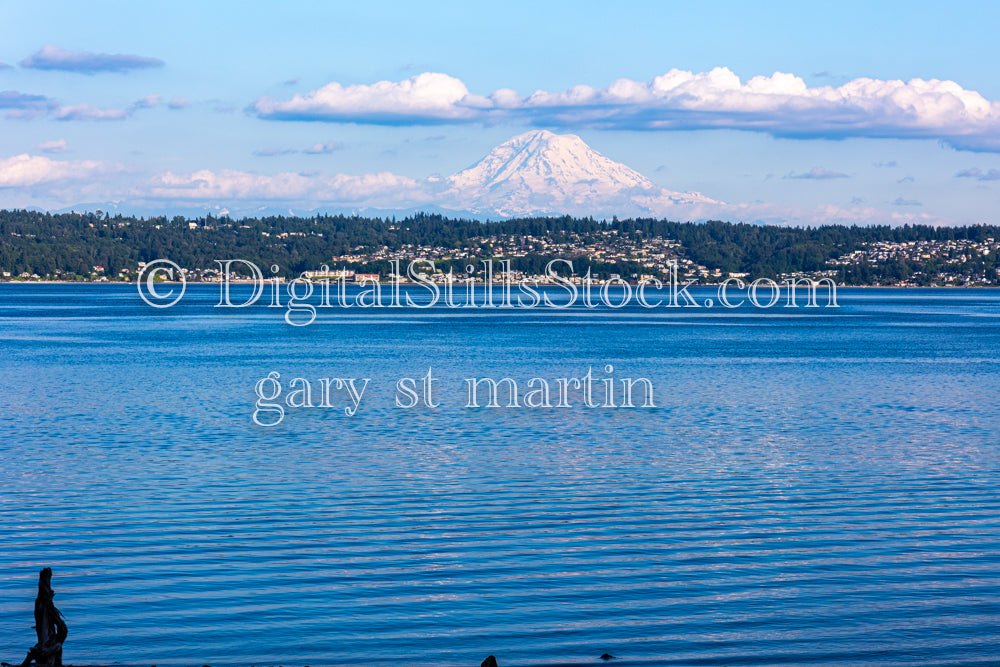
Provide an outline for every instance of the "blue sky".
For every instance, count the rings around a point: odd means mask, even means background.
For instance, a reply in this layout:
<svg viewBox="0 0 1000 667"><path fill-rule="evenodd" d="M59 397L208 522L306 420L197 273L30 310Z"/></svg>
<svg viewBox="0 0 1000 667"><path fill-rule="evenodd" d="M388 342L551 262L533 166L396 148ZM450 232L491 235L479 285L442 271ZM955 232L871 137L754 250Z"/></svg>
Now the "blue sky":
<svg viewBox="0 0 1000 667"><path fill-rule="evenodd" d="M383 203L394 192L418 191L423 178L462 170L513 135L536 127L577 134L595 149L673 191L696 191L733 205L721 215L779 222L1000 222L1000 78L996 73L1000 3L880 3L667 3L507 2L478 6L456 3L344 3L26 2L0 4L0 148L0 205L57 209L92 202L120 201L123 208L176 210L231 205L240 198L298 209Z"/></svg>

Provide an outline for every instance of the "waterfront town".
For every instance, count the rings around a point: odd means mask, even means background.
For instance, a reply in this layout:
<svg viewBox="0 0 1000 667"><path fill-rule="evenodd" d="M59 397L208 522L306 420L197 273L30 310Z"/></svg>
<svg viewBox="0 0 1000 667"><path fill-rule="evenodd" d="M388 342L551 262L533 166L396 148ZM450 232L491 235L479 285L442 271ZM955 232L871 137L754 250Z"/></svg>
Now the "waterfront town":
<svg viewBox="0 0 1000 667"><path fill-rule="evenodd" d="M545 284L552 280L543 272L534 273L513 269L506 273L501 262L531 255L569 260L585 259L603 265L634 265L640 269L625 275L613 273L594 279L597 284L620 279L634 283L644 279L663 279L669 276L672 264L676 264L680 276L707 284L716 284L728 278L747 278L748 272L726 271L697 263L686 256L685 249L679 241L659 236L648 238L607 230L586 235L572 234L538 236L528 235L492 235L471 239L469 244L457 248L428 245L405 244L395 248L358 246L348 253L330 257L329 262L303 273L306 278L342 280L359 283L397 280L392 270L381 272L364 269L373 265L401 263L400 282L409 282L404 268L413 260L426 260L435 263L434 272L425 261L421 277L440 283L463 280L483 281L483 260L493 259L496 266L495 279L516 282L526 279ZM826 261L827 267L821 270L780 273L778 279L836 278L842 267L879 266L901 262L920 266L932 264L937 268L932 272L916 270L909 279L874 283L886 286L916 286L923 285L958 286L997 285L998 273L964 269L971 259L987 257L1000 251L1000 242L991 237L982 241L971 241L967 239L896 242L884 241L874 242ZM93 265L85 280L101 282L133 280L146 264L138 261L133 269L123 268L113 275L100 265ZM194 282L218 282L223 278L219 266L183 267L187 280ZM43 275L35 273L2 271L2 280L36 281L70 279L57 269ZM285 232L274 236L280 240L297 234ZM584 279L575 274L569 280L578 282Z"/></svg>
<svg viewBox="0 0 1000 667"><path fill-rule="evenodd" d="M839 285L880 286L992 286L1000 284L1000 227L980 226L958 228L924 227L838 227L800 228L720 222L683 223L655 220L600 221L564 217L481 222L421 214L403 220L339 216L231 220L227 218L134 218L96 214L48 214L0 211L0 281L126 282L135 280L149 262L169 258L191 283L222 281L227 260L241 260L263 267L264 277L287 281L297 277L354 282L482 282L490 279L510 282L533 281L543 285L553 280L546 267L555 259L558 275L581 282L589 275L595 284L668 279L674 270L679 279L714 285L729 279L827 279ZM251 278L238 264L230 279ZM406 269L414 260L419 262L416 275Z"/></svg>

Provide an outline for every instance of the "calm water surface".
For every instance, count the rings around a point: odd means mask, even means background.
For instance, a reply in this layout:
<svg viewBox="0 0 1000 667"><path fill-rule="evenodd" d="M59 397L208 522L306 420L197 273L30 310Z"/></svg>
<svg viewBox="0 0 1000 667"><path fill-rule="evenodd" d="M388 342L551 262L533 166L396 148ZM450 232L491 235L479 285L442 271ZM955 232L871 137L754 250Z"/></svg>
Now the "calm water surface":
<svg viewBox="0 0 1000 667"><path fill-rule="evenodd" d="M1000 294L989 290L843 290L840 309L551 311L333 310L308 327L290 328L277 310L214 310L218 288L191 286L180 307L159 311L144 306L132 286L0 285L0 659L18 663L33 640L32 609L38 569L52 566L57 603L68 619L65 661L75 664L184 665L474 665L493 652L503 665L597 664L605 651L619 657L617 665L983 665L1000 663ZM468 409L465 377L580 377L590 369L596 377L649 377L655 388L655 408ZM290 409L276 428L253 425L254 384L272 370L290 378L371 378L356 416L336 409ZM441 407L394 408L395 379L421 376L432 367Z"/></svg>

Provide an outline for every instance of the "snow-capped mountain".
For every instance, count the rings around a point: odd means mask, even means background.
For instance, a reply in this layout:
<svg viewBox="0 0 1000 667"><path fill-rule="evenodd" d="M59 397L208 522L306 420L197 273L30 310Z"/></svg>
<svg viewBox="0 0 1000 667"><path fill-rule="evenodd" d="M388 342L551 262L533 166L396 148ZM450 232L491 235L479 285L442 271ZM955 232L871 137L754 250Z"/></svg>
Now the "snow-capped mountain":
<svg viewBox="0 0 1000 667"><path fill-rule="evenodd" d="M442 196L449 205L479 213L489 213L503 217L534 214L568 214L601 216L660 215L665 207L718 203L697 193L682 193L665 190L634 170L595 151L575 134L557 135L544 129L518 135L496 147L478 163L447 178L449 188Z"/></svg>
<svg viewBox="0 0 1000 667"><path fill-rule="evenodd" d="M293 173L266 175L238 171L202 172L161 176L145 186L150 195L112 201L75 205L64 210L102 211L150 216L163 215L251 217L273 215L310 215L320 212L378 216L407 215L422 211L478 219L539 215L569 215L602 219L633 217L663 217L676 220L695 220L723 216L743 216L743 210L692 192L677 192L663 189L638 172L595 151L576 135L539 130L518 135L499 145L473 166L447 177L416 179L385 173L358 176Z"/></svg>

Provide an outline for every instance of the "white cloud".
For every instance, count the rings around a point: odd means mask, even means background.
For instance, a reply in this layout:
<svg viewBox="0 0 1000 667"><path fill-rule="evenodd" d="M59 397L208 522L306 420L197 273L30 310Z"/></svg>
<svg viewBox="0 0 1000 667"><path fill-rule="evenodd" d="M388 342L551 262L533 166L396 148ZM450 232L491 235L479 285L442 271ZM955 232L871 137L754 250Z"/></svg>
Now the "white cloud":
<svg viewBox="0 0 1000 667"><path fill-rule="evenodd" d="M424 73L400 82L381 81L374 84L344 86L334 82L303 95L296 94L292 99L282 102L269 97L261 97L250 107L264 118L290 120L317 120L378 123L390 123L404 121L430 122L448 120L472 120L483 110L493 105L489 100L471 95L462 81L442 73Z"/></svg>
<svg viewBox="0 0 1000 667"><path fill-rule="evenodd" d="M63 153L69 150L66 140L61 138L62 139L47 141L42 143L37 146L36 149L42 152L51 154L56 153Z"/></svg>
<svg viewBox="0 0 1000 667"><path fill-rule="evenodd" d="M124 120L130 117L138 110L154 108L162 103L162 96L158 94L151 94L135 101L127 109L101 109L88 103L58 107L54 114L56 119L65 121L76 120Z"/></svg>
<svg viewBox="0 0 1000 667"><path fill-rule="evenodd" d="M335 141L330 141L323 143L317 143L303 150L302 152L308 154L328 154L343 149L343 144Z"/></svg>
<svg viewBox="0 0 1000 667"><path fill-rule="evenodd" d="M915 79L908 81L858 78L838 87L824 86L809 88L801 78L785 73L753 77L744 83L728 68L715 68L709 72L695 73L675 69L644 84L621 79L605 89L574 88L564 93L551 94L539 91L527 98L522 108L535 117L606 127L645 129L683 129L722 128L766 131L779 136L861 136L951 138L962 144L966 138L1000 148L1000 105L949 81Z"/></svg>
<svg viewBox="0 0 1000 667"><path fill-rule="evenodd" d="M383 81L369 85L343 86L335 82L285 101L262 96L250 108L262 118L281 120L316 120L338 122L420 124L448 122L493 122L505 120L549 126L655 130L724 129L760 131L783 137L874 137L939 139L959 149L1000 151L1000 104L952 81L915 79L908 81L858 78L838 86L808 87L801 77L780 72L743 81L728 68L719 67L707 72L696 73L674 69L645 83L622 78L601 89L580 84L562 92L537 91L525 97L503 87L484 97L470 93L462 81L441 73L425 73L400 82Z"/></svg>
<svg viewBox="0 0 1000 667"><path fill-rule="evenodd" d="M141 191L143 196L160 199L217 202L275 201L286 202L309 202L313 205L332 205L399 206L419 205L428 201L428 195L421 183L413 179L386 172L359 176L342 174L330 176L316 174L286 173L263 175L237 170L201 170L187 174L176 174L168 172L158 176Z"/></svg>
<svg viewBox="0 0 1000 667"><path fill-rule="evenodd" d="M106 110L98 108L88 103L84 103L76 105L64 106L59 107L54 114L57 120L123 120L130 115L128 110L122 109L112 109Z"/></svg>
<svg viewBox="0 0 1000 667"><path fill-rule="evenodd" d="M86 180L94 176L114 169L111 165L97 161L60 161L41 156L32 156L25 153L9 158L0 160L0 188L23 188L44 185Z"/></svg>

